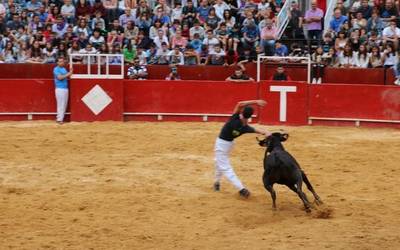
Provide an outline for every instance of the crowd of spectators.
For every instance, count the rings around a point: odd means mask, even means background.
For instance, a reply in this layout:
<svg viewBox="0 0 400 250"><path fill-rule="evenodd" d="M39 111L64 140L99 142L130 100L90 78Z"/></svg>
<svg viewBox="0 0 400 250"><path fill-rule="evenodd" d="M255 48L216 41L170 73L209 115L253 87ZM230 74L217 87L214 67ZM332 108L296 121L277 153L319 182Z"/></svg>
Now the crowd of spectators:
<svg viewBox="0 0 400 250"><path fill-rule="evenodd" d="M310 55L314 63L313 71L316 81L323 76L323 67L356 67L360 68L393 67L397 70L400 31L399 27L399 1L389 0L338 0L328 30L323 30L324 12L318 8L316 0L311 1L311 8L301 10L297 1L290 0L289 25L284 37L293 39L289 45L277 40L277 15L285 1L281 0L174 0L17 0L0 0L0 63L54 63L59 56L68 58L70 54L91 54L102 53L123 54L125 61L131 64L138 58L140 65L156 64L171 65L229 65L256 60L257 54L263 53L267 55L288 56ZM120 64L121 60L117 57L109 57L109 64ZM73 57L74 63L87 63L85 57ZM303 38L308 41L307 46L302 46L295 40Z"/></svg>

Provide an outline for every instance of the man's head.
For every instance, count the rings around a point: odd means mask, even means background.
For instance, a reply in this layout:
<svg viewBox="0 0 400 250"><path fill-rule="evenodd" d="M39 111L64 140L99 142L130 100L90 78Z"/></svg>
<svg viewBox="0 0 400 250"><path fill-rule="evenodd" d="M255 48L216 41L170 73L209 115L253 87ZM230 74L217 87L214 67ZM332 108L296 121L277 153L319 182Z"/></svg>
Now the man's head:
<svg viewBox="0 0 400 250"><path fill-rule="evenodd" d="M251 106L245 106L242 111L242 113L243 117L247 119L251 118L252 114L253 116L254 110Z"/></svg>
<svg viewBox="0 0 400 250"><path fill-rule="evenodd" d="M241 77L243 74L243 72L241 68L238 68L236 69L234 74L236 75L234 76Z"/></svg>
<svg viewBox="0 0 400 250"><path fill-rule="evenodd" d="M311 7L314 11L317 7L317 0L313 0L311 3Z"/></svg>
<svg viewBox="0 0 400 250"><path fill-rule="evenodd" d="M278 66L276 71L278 72L276 73L283 74L284 73L284 69L283 66L280 65Z"/></svg>
<svg viewBox="0 0 400 250"><path fill-rule="evenodd" d="M57 58L57 65L60 67L64 67L65 65L65 61L64 57L61 57Z"/></svg>
<svg viewBox="0 0 400 250"><path fill-rule="evenodd" d="M338 8L337 7L334 11L334 17L336 18L340 18L342 14L341 15L341 10Z"/></svg>

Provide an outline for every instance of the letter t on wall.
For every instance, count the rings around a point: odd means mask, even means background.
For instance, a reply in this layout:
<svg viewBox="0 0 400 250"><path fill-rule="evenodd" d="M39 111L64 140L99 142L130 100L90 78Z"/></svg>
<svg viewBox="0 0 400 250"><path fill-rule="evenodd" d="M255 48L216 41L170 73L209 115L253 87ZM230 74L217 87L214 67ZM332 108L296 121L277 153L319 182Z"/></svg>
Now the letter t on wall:
<svg viewBox="0 0 400 250"><path fill-rule="evenodd" d="M280 92L280 116L279 120L282 122L286 122L287 106L287 92L295 92L297 91L297 87L295 86L270 86L270 91L273 92Z"/></svg>

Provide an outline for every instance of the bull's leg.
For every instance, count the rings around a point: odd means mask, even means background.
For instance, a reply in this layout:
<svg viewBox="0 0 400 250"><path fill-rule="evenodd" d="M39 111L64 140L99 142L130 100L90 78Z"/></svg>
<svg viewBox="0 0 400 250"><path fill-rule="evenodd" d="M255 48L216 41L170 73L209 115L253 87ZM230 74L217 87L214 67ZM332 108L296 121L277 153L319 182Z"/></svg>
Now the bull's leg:
<svg viewBox="0 0 400 250"><path fill-rule="evenodd" d="M323 204L322 200L321 199L315 191L307 177L305 173L303 172L305 171L301 171L302 175L302 178L307 187L310 192L312 192L313 195L315 199L315 203L318 205Z"/></svg>
<svg viewBox="0 0 400 250"><path fill-rule="evenodd" d="M270 193L272 198L273 204L272 206L273 210L276 210L276 193L274 189L273 190L273 185L265 185L265 187Z"/></svg>
<svg viewBox="0 0 400 250"><path fill-rule="evenodd" d="M302 181L298 181L300 182L296 183L296 187L295 185L289 186L288 187L296 193L297 193L299 197L302 201L305 207L305 209L307 213L311 212L311 205L306 196L304 192L302 192Z"/></svg>

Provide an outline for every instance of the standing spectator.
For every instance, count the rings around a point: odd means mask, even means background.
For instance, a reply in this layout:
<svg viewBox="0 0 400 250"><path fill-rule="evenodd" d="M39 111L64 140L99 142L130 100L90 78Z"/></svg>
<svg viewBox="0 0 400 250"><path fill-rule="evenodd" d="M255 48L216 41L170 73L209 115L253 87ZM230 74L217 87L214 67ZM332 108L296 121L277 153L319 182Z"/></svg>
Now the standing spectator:
<svg viewBox="0 0 400 250"><path fill-rule="evenodd" d="M274 55L275 51L274 52L275 46L275 42L277 38L277 31L275 25L274 27L271 20L267 20L266 25L261 32L261 45L264 51L264 53L266 56L270 56Z"/></svg>
<svg viewBox="0 0 400 250"><path fill-rule="evenodd" d="M75 13L76 11L74 5L72 4L72 0L65 0L64 3L65 3L61 8L61 15L66 19L68 23L73 24L75 20Z"/></svg>
<svg viewBox="0 0 400 250"><path fill-rule="evenodd" d="M140 62L138 58L136 58L133 60L133 64L132 66L128 68L127 75L129 79L138 80L146 80L148 76L148 74L147 69L145 65L140 65Z"/></svg>
<svg viewBox="0 0 400 250"><path fill-rule="evenodd" d="M68 78L70 78L73 73L72 69L68 72L65 67L65 59L61 57L57 59L57 65L53 70L54 79L55 87L55 94L57 106L57 115L56 120L58 124L63 124L64 118L68 103L68 97L69 93L68 88Z"/></svg>
<svg viewBox="0 0 400 250"><path fill-rule="evenodd" d="M315 84L321 84L322 82L323 75L325 66L323 58L323 50L321 46L319 46L311 56L312 66L312 83Z"/></svg>
<svg viewBox="0 0 400 250"><path fill-rule="evenodd" d="M311 9L306 12L304 22L306 24L307 36L308 46L310 47L312 39L313 40L317 40L318 44L320 44L320 42L322 34L322 20L324 16L324 14L322 10L318 8L317 7L317 0L312 0L311 5Z"/></svg>
<svg viewBox="0 0 400 250"><path fill-rule="evenodd" d="M298 4L296 0L295 0L291 2L291 7L289 11L288 12L289 22L288 27L289 35L290 33L289 38L295 38L293 39L300 38L302 34L302 32L303 19L301 11L299 9Z"/></svg>
<svg viewBox="0 0 400 250"><path fill-rule="evenodd" d="M330 31L335 33L336 34L340 31L344 22L348 21L348 20L347 16L342 15L340 9L338 8L337 7L334 11L334 16L330 23L329 27Z"/></svg>

